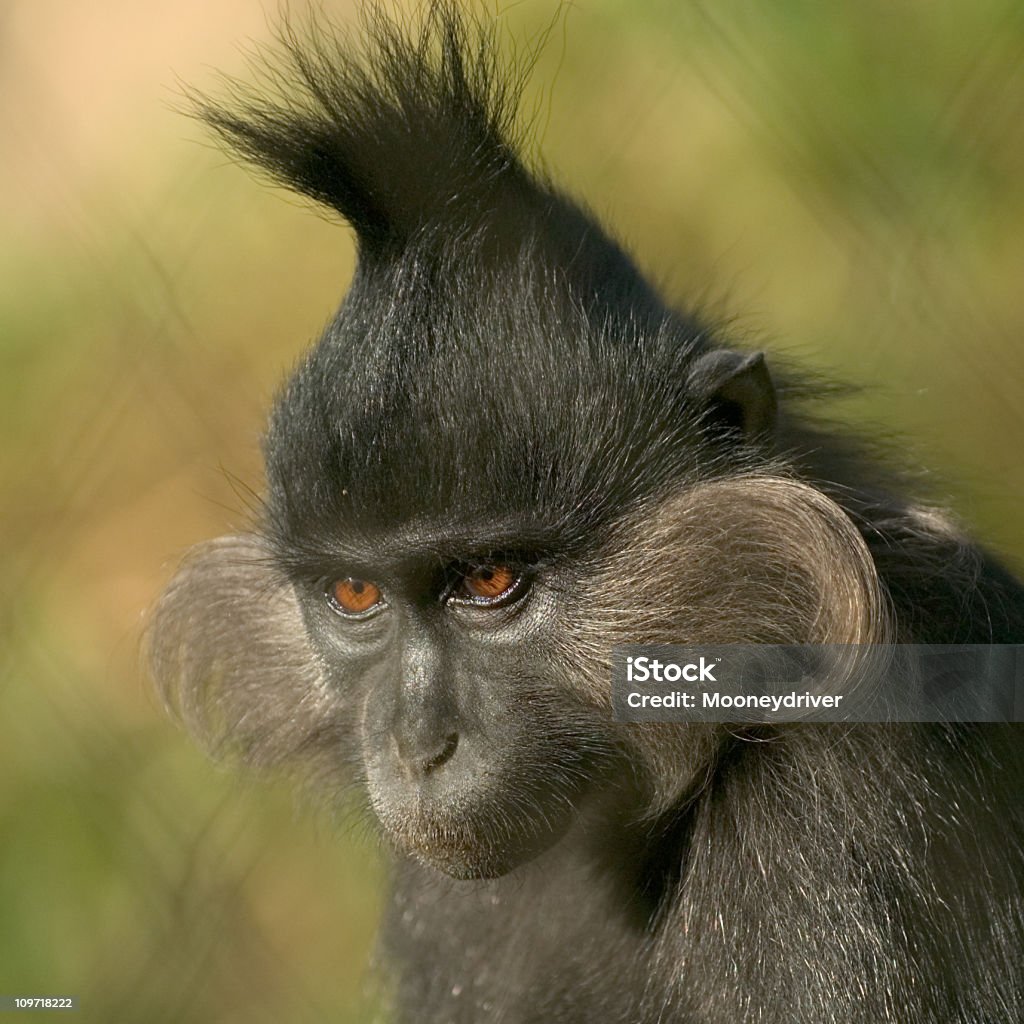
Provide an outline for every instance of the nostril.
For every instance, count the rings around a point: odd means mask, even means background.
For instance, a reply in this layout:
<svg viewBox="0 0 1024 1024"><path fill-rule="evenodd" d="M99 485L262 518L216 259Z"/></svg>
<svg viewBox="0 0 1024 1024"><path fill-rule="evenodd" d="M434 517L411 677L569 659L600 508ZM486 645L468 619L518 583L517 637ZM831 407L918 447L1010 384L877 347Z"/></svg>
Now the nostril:
<svg viewBox="0 0 1024 1024"><path fill-rule="evenodd" d="M422 767L424 774L427 774L446 763L454 754L457 748L459 739L458 734L452 733L447 737L439 750L431 757L423 762Z"/></svg>

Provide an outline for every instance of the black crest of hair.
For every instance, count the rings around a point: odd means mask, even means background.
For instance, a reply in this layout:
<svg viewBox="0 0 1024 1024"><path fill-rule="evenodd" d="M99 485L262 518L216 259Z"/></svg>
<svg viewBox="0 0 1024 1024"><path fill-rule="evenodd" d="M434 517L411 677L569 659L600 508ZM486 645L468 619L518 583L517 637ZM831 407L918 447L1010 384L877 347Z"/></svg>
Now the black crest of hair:
<svg viewBox="0 0 1024 1024"><path fill-rule="evenodd" d="M495 508L530 510L542 535L549 526L586 532L600 509L650 490L649 461L659 475L677 476L682 466L658 468L665 450L693 462L687 445L672 443L686 428L686 370L703 341L698 325L667 310L616 244L579 207L526 168L514 147L519 72L502 74L492 28L467 23L452 4L432 4L420 29L402 27L370 7L358 56L327 28L285 31L284 65L275 68L276 103L239 95L228 110L202 101L201 114L236 151L290 186L341 213L358 233L359 267L343 309L279 402L267 442L272 511L279 526L320 512L333 521L359 513L380 526L382 508L408 520L421 504L438 517L457 507L465 518L477 504L490 519ZM302 450L277 442L285 435L304 437Z"/></svg>
<svg viewBox="0 0 1024 1024"><path fill-rule="evenodd" d="M612 648L625 643L1024 643L1024 586L944 511L927 503L867 443L808 414L831 389L730 342L727 331L666 303L594 217L527 163L519 107L529 61L504 58L495 25L452 2L433 2L413 24L366 6L359 36L343 36L322 22L283 28L281 50L255 88L234 84L225 103L199 97L198 112L227 145L270 177L342 216L358 236L358 266L343 304L277 397L266 434L267 501L252 529L195 548L158 602L149 634L150 665L167 704L206 746L257 767L292 770L331 804L359 792L388 843L391 883L380 958L395 1019L413 1022L765 1024L988 1024L1024 1021L1024 742L1011 724L640 726L613 722L608 688Z"/></svg>

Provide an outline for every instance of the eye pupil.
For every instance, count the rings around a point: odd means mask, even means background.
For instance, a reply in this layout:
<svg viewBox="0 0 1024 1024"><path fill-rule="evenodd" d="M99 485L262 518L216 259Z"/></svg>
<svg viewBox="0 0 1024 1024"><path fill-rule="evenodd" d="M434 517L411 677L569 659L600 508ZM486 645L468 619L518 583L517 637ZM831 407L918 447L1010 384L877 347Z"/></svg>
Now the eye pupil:
<svg viewBox="0 0 1024 1024"><path fill-rule="evenodd" d="M355 615L369 611L381 602L382 595L378 587L370 581L350 577L336 581L330 586L329 595L333 604L344 613Z"/></svg>

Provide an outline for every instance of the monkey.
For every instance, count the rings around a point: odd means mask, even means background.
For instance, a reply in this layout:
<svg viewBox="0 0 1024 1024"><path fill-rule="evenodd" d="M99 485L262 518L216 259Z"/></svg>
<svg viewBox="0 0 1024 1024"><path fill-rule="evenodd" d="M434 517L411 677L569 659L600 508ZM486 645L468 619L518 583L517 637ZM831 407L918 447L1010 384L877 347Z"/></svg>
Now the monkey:
<svg viewBox="0 0 1024 1024"><path fill-rule="evenodd" d="M359 42L287 26L268 92L236 85L228 103L198 96L199 114L235 155L347 221L358 240L357 270L339 310L276 397L263 441L267 494L252 528L193 548L155 606L147 637L149 666L165 703L205 748L254 768L289 771L327 805L357 797L388 843L389 893L380 935L382 984L396 1022L778 1024L988 1024L1024 1021L1024 734L1013 724L947 723L627 724L610 714L611 651L623 643L1022 643L1024 586L944 511L930 506L865 443L821 424L814 412L815 388L664 299L593 216L526 160L517 110L526 69L502 56L494 25L438 0L413 25L367 6Z"/></svg>

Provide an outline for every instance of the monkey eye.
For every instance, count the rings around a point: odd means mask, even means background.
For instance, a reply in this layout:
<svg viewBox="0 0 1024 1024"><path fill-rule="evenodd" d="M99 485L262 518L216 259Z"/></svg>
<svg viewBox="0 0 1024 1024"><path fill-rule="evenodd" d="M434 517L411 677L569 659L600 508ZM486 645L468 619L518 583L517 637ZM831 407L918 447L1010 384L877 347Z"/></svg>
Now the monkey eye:
<svg viewBox="0 0 1024 1024"><path fill-rule="evenodd" d="M519 596L525 588L525 577L514 569L506 565L484 565L470 568L463 573L459 582L452 595L457 601L482 607L499 607Z"/></svg>
<svg viewBox="0 0 1024 1024"><path fill-rule="evenodd" d="M382 606L382 595L380 590L373 582L351 577L331 582L327 588L328 599L333 608L340 613L348 616L365 617Z"/></svg>

